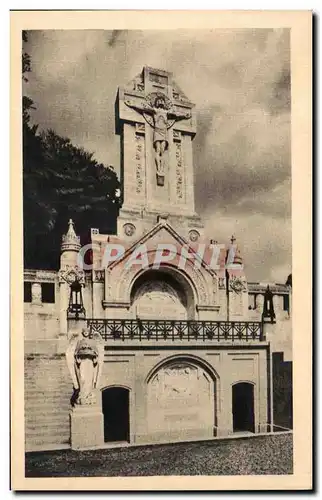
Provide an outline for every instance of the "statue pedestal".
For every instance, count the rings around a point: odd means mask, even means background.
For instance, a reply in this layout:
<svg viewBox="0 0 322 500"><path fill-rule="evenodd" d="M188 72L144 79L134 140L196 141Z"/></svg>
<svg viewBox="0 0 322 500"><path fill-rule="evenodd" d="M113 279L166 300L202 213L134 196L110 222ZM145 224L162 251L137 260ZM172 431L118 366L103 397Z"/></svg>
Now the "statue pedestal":
<svg viewBox="0 0 322 500"><path fill-rule="evenodd" d="M77 405L70 411L70 425L71 445L72 449L77 449L90 447L101 446L104 444L104 424L103 415L100 407L96 405Z"/></svg>

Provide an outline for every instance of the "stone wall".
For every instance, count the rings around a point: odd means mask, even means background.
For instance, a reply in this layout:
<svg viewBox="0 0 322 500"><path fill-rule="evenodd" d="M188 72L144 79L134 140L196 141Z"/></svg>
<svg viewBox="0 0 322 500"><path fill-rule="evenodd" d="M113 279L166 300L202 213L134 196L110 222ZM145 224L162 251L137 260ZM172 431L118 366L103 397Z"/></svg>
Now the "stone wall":
<svg viewBox="0 0 322 500"><path fill-rule="evenodd" d="M154 349L130 351L119 351L107 350L101 381L102 389L116 386L127 387L130 392L130 442L139 443L192 439L202 439L233 434L232 409L232 385L238 382L249 382L254 385L255 432L266 432L268 423L267 388L267 369L266 346L257 349L237 348L233 350L222 347L198 350L190 349ZM162 393L172 386L177 398L181 397L183 406L176 407L167 402L164 407L162 400ZM181 422L181 428L173 426L167 430L166 420L175 417L177 423ZM196 392L190 394L194 383L196 387ZM203 413L198 412L201 404Z"/></svg>

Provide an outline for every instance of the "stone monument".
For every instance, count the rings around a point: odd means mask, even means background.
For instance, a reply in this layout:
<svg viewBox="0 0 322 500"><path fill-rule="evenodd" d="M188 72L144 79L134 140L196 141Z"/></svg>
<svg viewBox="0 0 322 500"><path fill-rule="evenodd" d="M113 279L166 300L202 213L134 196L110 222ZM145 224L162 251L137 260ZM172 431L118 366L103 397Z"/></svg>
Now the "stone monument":
<svg viewBox="0 0 322 500"><path fill-rule="evenodd" d="M73 335L69 343L66 353L66 359L73 383L73 394L71 398L72 409L70 413L71 437L71 444L74 449L101 444L103 440L103 415L101 410L99 384L104 357L104 347L98 334L90 338L87 331L83 330L81 334Z"/></svg>
<svg viewBox="0 0 322 500"><path fill-rule="evenodd" d="M116 133L121 136L121 179L123 186L123 204L118 221L118 235L133 235L133 226L144 232L150 229L155 224L157 216L161 214L168 214L172 225L181 229L188 224L199 235L198 227L203 227L199 217L195 212L194 197L192 142L196 132L196 118L193 104L174 81L172 74L162 70L144 67L141 73L124 87L119 88L116 100Z"/></svg>

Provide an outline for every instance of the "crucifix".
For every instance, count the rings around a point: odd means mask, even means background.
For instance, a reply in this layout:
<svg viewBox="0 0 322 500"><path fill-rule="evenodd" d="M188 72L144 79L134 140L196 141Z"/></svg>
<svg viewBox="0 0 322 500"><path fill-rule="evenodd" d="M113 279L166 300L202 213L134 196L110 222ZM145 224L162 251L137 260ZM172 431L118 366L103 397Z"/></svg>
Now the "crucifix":
<svg viewBox="0 0 322 500"><path fill-rule="evenodd" d="M191 118L191 112L183 113L176 110L168 97L164 94L160 92L153 92L146 97L146 101L139 105L130 100L126 100L125 104L143 115L145 119L153 129L153 146L155 154L155 158L157 185L164 186L165 166L165 151L167 151L169 147L168 130L173 126L176 121Z"/></svg>

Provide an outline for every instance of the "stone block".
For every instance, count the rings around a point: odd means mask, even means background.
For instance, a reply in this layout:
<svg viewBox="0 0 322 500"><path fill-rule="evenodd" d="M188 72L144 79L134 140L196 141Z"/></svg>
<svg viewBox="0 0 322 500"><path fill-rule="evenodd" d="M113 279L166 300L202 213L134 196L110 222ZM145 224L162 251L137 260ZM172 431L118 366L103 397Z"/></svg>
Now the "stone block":
<svg viewBox="0 0 322 500"><path fill-rule="evenodd" d="M70 414L71 444L72 449L78 449L90 447L101 446L104 444L104 426L103 415L99 406L83 406L79 405L74 407Z"/></svg>

